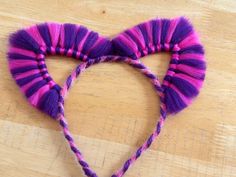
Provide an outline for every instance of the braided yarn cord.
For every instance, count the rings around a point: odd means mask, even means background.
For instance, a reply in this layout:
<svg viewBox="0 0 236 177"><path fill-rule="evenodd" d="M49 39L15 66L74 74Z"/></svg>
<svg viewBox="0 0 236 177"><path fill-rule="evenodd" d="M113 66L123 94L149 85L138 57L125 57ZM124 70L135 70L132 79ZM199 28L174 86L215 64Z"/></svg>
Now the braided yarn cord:
<svg viewBox="0 0 236 177"><path fill-rule="evenodd" d="M64 111L64 99L75 80L81 73L83 71L90 66L99 63L103 62L107 62L120 61L125 62L141 71L146 77L150 79L160 97L161 102L160 107L160 117L158 122L153 132L149 137L124 164L118 171L110 177L122 177L132 164L140 157L142 153L148 149L155 139L160 133L161 129L164 124L166 116L166 108L163 100L164 100L162 92L162 88L159 81L155 75L151 73L151 71L138 60L133 60L129 58L125 57L113 56L107 56L105 57L101 57L81 63L72 73L67 79L61 91L59 103L59 112L57 120L58 120L63 131L65 137L69 144L71 149L75 155L84 172L85 175L89 177L97 177L97 174L93 171L85 160L79 149L78 149L70 132L68 126L65 116Z"/></svg>

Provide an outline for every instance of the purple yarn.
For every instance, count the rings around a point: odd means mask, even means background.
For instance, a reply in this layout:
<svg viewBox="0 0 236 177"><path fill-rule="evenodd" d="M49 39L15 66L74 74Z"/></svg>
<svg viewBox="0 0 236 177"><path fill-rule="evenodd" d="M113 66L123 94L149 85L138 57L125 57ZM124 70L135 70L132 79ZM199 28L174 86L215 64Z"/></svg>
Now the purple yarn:
<svg viewBox="0 0 236 177"><path fill-rule="evenodd" d="M39 109L41 110L52 117L52 118L56 119L58 114L59 110L58 106L54 106L58 104L59 100L59 96L60 88L57 86L54 87L54 88L49 91L45 94L43 96L40 100L39 105Z"/></svg>
<svg viewBox="0 0 236 177"><path fill-rule="evenodd" d="M153 41L154 46L157 46L160 42L158 39L159 34L160 36L160 31L158 29L160 28L160 24L159 21L155 20L151 20L152 31Z"/></svg>
<svg viewBox="0 0 236 177"><path fill-rule="evenodd" d="M17 83L20 87L23 86L37 78L41 77L41 74L35 74L21 79L17 79L16 81Z"/></svg>
<svg viewBox="0 0 236 177"><path fill-rule="evenodd" d="M76 25L72 24L71 24L65 23L67 24L64 24L64 48L67 49L71 48L73 45L74 44L77 33L77 29Z"/></svg>
<svg viewBox="0 0 236 177"><path fill-rule="evenodd" d="M77 50L77 48L80 43L88 31L87 28L86 28L83 26L79 26L75 39L74 44L74 50Z"/></svg>
<svg viewBox="0 0 236 177"><path fill-rule="evenodd" d="M141 32L142 35L144 39L146 46L148 46L149 42L148 35L146 27L146 23L141 23L143 24L137 25L137 26Z"/></svg>
<svg viewBox="0 0 236 177"><path fill-rule="evenodd" d="M112 54L112 45L110 41L106 40L101 40L99 44L100 45L95 46L91 52L90 50L89 56L92 58L96 58L102 55L108 55Z"/></svg>
<svg viewBox="0 0 236 177"><path fill-rule="evenodd" d="M185 103L184 102L180 97L178 93L171 88L169 87L165 87L164 85L164 89L165 99L164 101L167 106L167 112L172 113L176 113L185 108L186 106L187 108L187 104Z"/></svg>
<svg viewBox="0 0 236 177"><path fill-rule="evenodd" d="M121 56L127 56L134 59L138 59L137 58L130 47L125 45L123 42L116 38L112 40L113 48L115 49L114 53L117 54L119 54Z"/></svg>
<svg viewBox="0 0 236 177"><path fill-rule="evenodd" d="M46 44L46 46L50 48L51 44L52 46L51 39L48 27L46 23L42 23L44 24L37 25L38 30L41 36Z"/></svg>
<svg viewBox="0 0 236 177"><path fill-rule="evenodd" d="M159 43L164 44L165 44L167 34L170 24L170 20L168 19L164 19L163 18L162 23L161 34L162 32L161 38L161 42Z"/></svg>
<svg viewBox="0 0 236 177"><path fill-rule="evenodd" d="M35 58L20 54L16 53L8 53L8 58L10 58L10 60L30 60L34 61L35 59Z"/></svg>
<svg viewBox="0 0 236 177"><path fill-rule="evenodd" d="M29 71L35 69L39 68L38 67L34 65L30 65L32 66L22 67L21 67L14 69L12 69L10 70L13 75L15 75Z"/></svg>
<svg viewBox="0 0 236 177"><path fill-rule="evenodd" d="M189 98L190 96L190 98L195 97L199 93L196 87L195 88L192 84L185 80L177 77L172 77L171 79L171 83L175 85L180 91L181 89L182 94Z"/></svg>
<svg viewBox="0 0 236 177"><path fill-rule="evenodd" d="M179 53L180 54L193 53L204 54L204 50L202 46L200 45L192 45L194 46L187 47L180 50Z"/></svg>
<svg viewBox="0 0 236 177"><path fill-rule="evenodd" d="M126 30L125 33L136 43L137 43L138 50L140 51L142 57L143 56L145 55L143 52L142 48L139 43L137 38L135 38L135 36L128 30ZM136 59L138 58L134 55L136 54L133 54L129 57L132 58Z"/></svg>
<svg viewBox="0 0 236 177"><path fill-rule="evenodd" d="M96 41L97 41L98 37L98 33L92 32L92 31L88 34L88 38L87 36L86 41L84 45L83 46L82 52L85 53L87 53L91 48Z"/></svg>
<svg viewBox="0 0 236 177"><path fill-rule="evenodd" d="M15 47L23 49L27 49L28 50L36 52L34 53L39 53L40 51L40 47L38 43L24 30L21 30L16 33L13 33L10 37L10 44Z"/></svg>
<svg viewBox="0 0 236 177"><path fill-rule="evenodd" d="M193 59L186 59L178 61L179 64L183 64L189 66L202 70L205 70L206 69L206 65L204 61Z"/></svg>
<svg viewBox="0 0 236 177"><path fill-rule="evenodd" d="M29 98L30 97L42 87L46 85L47 83L48 82L44 80L40 80L42 81L39 81L33 84L31 88L32 89L27 89L26 92L26 97Z"/></svg>
<svg viewBox="0 0 236 177"><path fill-rule="evenodd" d="M175 30L172 36L171 43L176 44L180 42L185 38L193 31L193 27L192 26L189 22L189 21L182 17L179 20L179 21L178 25L177 25Z"/></svg>

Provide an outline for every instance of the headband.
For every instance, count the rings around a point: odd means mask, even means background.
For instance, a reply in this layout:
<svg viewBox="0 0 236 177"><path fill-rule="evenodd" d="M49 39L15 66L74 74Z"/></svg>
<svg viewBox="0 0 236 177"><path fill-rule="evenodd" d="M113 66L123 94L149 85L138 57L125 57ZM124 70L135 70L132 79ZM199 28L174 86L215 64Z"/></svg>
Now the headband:
<svg viewBox="0 0 236 177"><path fill-rule="evenodd" d="M16 82L31 104L59 122L62 128L64 135L83 170L86 176L91 177L97 177L96 173L92 170L75 144L72 136L69 131L64 112L64 98L74 81L80 74L84 70L94 64L105 62L122 62L127 63L140 71L150 80L158 94L160 99L160 117L154 130L145 142L131 156L118 171L113 174L112 177L121 177L128 169L152 143L159 134L164 124L167 115L177 113L189 105L194 97L197 96L204 80L206 67L203 48L193 27L187 19L182 17L171 19L154 19L135 26L121 33L111 40L101 36L97 33L89 30L82 25L49 23L40 24L24 29L18 31L10 36L10 41L8 57L10 71ZM45 56L58 54L82 60L83 62L75 68L62 87L55 83L48 73L45 61ZM160 83L158 79L139 59L144 56L162 51L171 52L171 58L168 69L162 83Z"/></svg>

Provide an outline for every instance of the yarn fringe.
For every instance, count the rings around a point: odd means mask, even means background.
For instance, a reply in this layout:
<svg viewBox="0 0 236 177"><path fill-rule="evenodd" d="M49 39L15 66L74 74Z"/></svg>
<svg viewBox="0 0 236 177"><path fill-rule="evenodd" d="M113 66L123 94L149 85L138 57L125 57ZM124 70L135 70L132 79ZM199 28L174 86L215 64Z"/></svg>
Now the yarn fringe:
<svg viewBox="0 0 236 177"><path fill-rule="evenodd" d="M98 33L92 31L83 26L72 24L43 23L18 31L10 36L10 45L8 55L9 63L9 67L13 77L21 88L22 91L33 105L37 107L51 116L55 117L57 110L53 105L58 101L58 91L53 89L56 87L60 88L49 75L45 62L45 56L48 54L57 54L69 56L86 61L92 58L100 57L106 55L113 54L129 57L135 60L152 53L157 53L163 51L168 51L172 53L170 64L162 85L165 96L165 103L169 113L176 113L180 111L190 104L193 98L197 96L204 80L205 76L206 65L204 57L204 49L197 35L188 19L181 17L171 19L154 19L137 25L121 33L110 41L109 39L99 36Z"/></svg>
<svg viewBox="0 0 236 177"><path fill-rule="evenodd" d="M127 56L135 60L147 55L164 51L168 51L172 53L170 64L162 85L164 89L165 101L168 113L177 113L186 107L191 103L193 98L197 96L202 85L205 75L206 66L204 58L204 50L195 31L194 30L192 24L184 16L172 19L154 19L137 25L121 33L112 40L113 46L116 53L123 56Z"/></svg>
<svg viewBox="0 0 236 177"><path fill-rule="evenodd" d="M59 111L58 105L59 99L59 91L55 89L52 89L50 90L43 95L39 102L38 107L41 110L52 117L52 118L56 118Z"/></svg>
<svg viewBox="0 0 236 177"><path fill-rule="evenodd" d="M112 47L111 42L106 38L97 35L99 34L79 25L69 24L45 23L41 24L38 24L25 29L20 30L12 34L9 39L9 48L8 55L9 67L12 75L16 82L31 104L54 118L55 118L58 112L58 102L60 86L55 83L49 74L45 62L45 56L51 54L57 54L69 56L85 61L90 58L99 57L111 53Z"/></svg>

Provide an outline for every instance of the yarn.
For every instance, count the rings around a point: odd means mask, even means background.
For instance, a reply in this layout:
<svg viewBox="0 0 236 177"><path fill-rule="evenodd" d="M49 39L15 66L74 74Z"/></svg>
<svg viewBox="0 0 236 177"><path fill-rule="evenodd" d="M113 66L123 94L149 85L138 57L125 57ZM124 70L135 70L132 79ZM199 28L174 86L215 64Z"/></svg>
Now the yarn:
<svg viewBox="0 0 236 177"><path fill-rule="evenodd" d="M68 24L47 23L43 23L24 29L18 31L10 36L10 45L8 54L10 71L17 84L18 84L30 103L55 119L59 111L57 106L59 99L59 94L61 87L53 81L48 72L45 62L45 56L52 54L52 55L57 54L69 56L85 61L89 58L97 57L109 54L111 50L111 44L109 40L86 28L80 25Z"/></svg>
<svg viewBox="0 0 236 177"><path fill-rule="evenodd" d="M67 124L64 112L64 98L77 77L87 68L95 64L103 62L125 62L132 66L144 74L152 83L160 98L160 117L155 128L147 140L131 156L118 171L113 174L112 177L122 177L132 164L140 157L142 153L148 149L160 133L168 114L174 114L186 108L199 93L205 77L206 64L204 56L204 49L191 23L184 16L172 19L154 19L137 25L119 34L114 38L110 40L80 25L71 24L45 23L39 24L17 31L10 36L9 43L8 59L10 72L23 93L31 104L59 122L65 137L83 170L85 175L89 177L97 177L96 173L92 170L75 144ZM46 55L57 55L57 54L75 58L82 61L67 79L63 87L60 87L49 74L45 62ZM163 51L172 53L168 69L162 83L160 83L158 79L146 66L141 63L140 58L149 54L158 53Z"/></svg>
<svg viewBox="0 0 236 177"><path fill-rule="evenodd" d="M77 159L83 170L85 175L89 177L97 177L97 174L91 169L89 165L85 160L82 154L79 149L78 149L70 132L68 126L64 113L64 99L67 94L68 90L70 89L73 84L75 79L80 75L82 71L95 64L103 62L124 62L139 70L142 73L151 81L160 98L161 105L160 106L160 117L156 127L155 128L152 133L149 137L136 151L124 164L118 171L110 177L119 177L123 176L128 169L141 155L144 152L148 149L155 139L159 135L162 128L164 124L166 116L166 109L164 101L163 103L164 98L163 91L162 87L156 76L144 65L138 60L133 60L130 58L118 56L102 56L104 57L99 57L95 59L91 59L77 66L77 67L67 79L61 91L60 97L61 97L58 105L60 111L58 115L58 120L62 128L65 138L68 142L72 151Z"/></svg>
<svg viewBox="0 0 236 177"><path fill-rule="evenodd" d="M164 89L164 93L166 96L165 101L168 113L177 113L189 105L193 97L197 96L198 92L202 85L205 75L205 70L206 68L204 58L204 51L196 33L188 20L182 17L178 18L172 19L156 19L143 23L137 25L131 28L126 30L115 37L112 41L113 46L118 55L127 56L136 60L149 54L157 53L163 51L167 51L171 52L171 57L170 64L163 82Z"/></svg>

